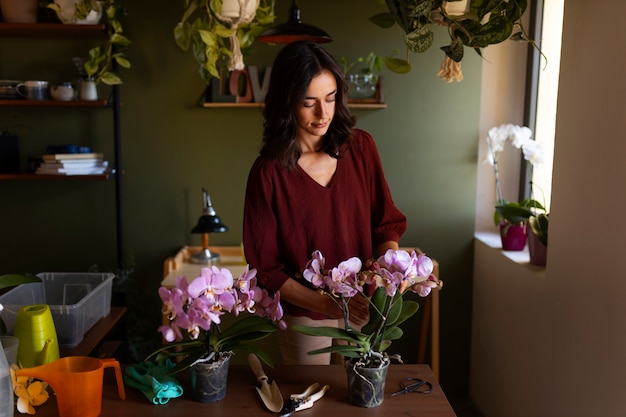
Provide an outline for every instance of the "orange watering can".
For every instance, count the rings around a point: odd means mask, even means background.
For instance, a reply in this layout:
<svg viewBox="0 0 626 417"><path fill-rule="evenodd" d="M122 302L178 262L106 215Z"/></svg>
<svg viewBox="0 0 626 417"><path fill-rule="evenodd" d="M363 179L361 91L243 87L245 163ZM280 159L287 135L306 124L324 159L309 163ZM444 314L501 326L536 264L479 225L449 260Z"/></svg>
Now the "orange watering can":
<svg viewBox="0 0 626 417"><path fill-rule="evenodd" d="M44 365L17 370L15 375L33 377L46 382L51 386L57 397L59 417L98 417L101 411L104 368L113 367L115 371L119 398L125 400L125 392L120 365L117 360L110 358L102 359L80 356L72 356L59 359Z"/></svg>

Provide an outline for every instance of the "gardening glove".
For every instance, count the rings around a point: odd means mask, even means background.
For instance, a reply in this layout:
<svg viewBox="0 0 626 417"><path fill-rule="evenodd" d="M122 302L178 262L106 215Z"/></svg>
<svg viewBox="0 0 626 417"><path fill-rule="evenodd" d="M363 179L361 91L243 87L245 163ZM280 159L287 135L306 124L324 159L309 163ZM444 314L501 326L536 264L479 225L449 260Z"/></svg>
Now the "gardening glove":
<svg viewBox="0 0 626 417"><path fill-rule="evenodd" d="M179 382L172 376L166 374L174 365L173 361L167 360L159 362L146 361L138 363L128 367L125 370L124 380L127 385L139 390L145 395L148 400L154 404L165 404L172 398L180 397L183 393L183 389Z"/></svg>

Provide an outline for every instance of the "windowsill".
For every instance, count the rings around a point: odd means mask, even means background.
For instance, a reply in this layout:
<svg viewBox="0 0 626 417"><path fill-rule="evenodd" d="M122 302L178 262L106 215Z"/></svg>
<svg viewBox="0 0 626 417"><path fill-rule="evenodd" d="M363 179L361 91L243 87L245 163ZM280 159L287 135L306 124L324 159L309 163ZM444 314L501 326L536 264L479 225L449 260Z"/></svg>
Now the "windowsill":
<svg viewBox="0 0 626 417"><path fill-rule="evenodd" d="M535 271L545 271L545 267L534 265L529 263L530 259L529 251L527 246L521 251L508 251L502 250L500 235L494 232L475 231L474 236L476 239L500 254L508 258L512 261L518 264L523 265Z"/></svg>
<svg viewBox="0 0 626 417"><path fill-rule="evenodd" d="M483 232L475 231L474 237L488 246L499 251L505 256L517 263L529 263L530 255L529 257L528 245L521 251L508 251L502 250L502 245L500 236L498 233L481 231Z"/></svg>

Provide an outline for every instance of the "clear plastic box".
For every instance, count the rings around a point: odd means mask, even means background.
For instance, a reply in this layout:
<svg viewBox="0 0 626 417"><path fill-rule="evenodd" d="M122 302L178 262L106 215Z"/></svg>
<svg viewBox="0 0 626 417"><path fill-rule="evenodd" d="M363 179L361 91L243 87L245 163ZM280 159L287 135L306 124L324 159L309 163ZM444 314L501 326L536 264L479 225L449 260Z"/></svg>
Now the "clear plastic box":
<svg viewBox="0 0 626 417"><path fill-rule="evenodd" d="M36 304L48 304L52 314L57 334L59 345L63 347L74 347L81 342L85 334L96 322L110 313L112 289L113 273L68 273L44 272L36 275L43 281L39 283L22 284L0 296L0 303L4 308L0 314L7 327L8 334L12 334L18 310L24 306Z"/></svg>

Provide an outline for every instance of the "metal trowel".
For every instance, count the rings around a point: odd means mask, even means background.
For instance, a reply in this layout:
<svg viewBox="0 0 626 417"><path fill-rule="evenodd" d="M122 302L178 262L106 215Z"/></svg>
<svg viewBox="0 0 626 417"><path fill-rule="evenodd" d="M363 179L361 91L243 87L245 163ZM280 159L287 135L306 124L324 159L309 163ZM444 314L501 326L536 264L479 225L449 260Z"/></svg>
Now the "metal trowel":
<svg viewBox="0 0 626 417"><path fill-rule="evenodd" d="M248 356L248 363L254 374L261 386L256 388L262 401L268 410L276 413L280 412L283 406L283 400L282 395L275 381L270 384L267 376L258 357L251 352Z"/></svg>

